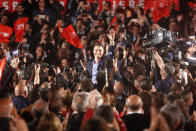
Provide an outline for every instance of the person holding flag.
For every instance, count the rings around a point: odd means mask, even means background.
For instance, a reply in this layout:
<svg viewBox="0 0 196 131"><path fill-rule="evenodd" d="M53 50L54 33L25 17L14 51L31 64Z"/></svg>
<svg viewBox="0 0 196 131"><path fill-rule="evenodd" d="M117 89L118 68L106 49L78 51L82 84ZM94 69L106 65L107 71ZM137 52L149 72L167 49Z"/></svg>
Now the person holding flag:
<svg viewBox="0 0 196 131"><path fill-rule="evenodd" d="M29 19L28 17L22 17L24 18L19 18L15 21L14 26L14 30L16 37L15 41L18 42L22 42L24 34L25 34L25 29Z"/></svg>
<svg viewBox="0 0 196 131"><path fill-rule="evenodd" d="M19 59L18 58L14 58L10 65L7 63L6 59L6 55L4 51L3 50L3 46L7 46L8 42L9 44L9 39L12 34L13 30L11 27L0 24L0 42L1 46L0 51L0 87L5 88L3 87L8 87L9 83L12 78L15 71L15 69L17 69L19 63Z"/></svg>
<svg viewBox="0 0 196 131"><path fill-rule="evenodd" d="M58 20L60 21L58 21L56 26L58 26L59 32L60 32L62 37L63 37L72 45L77 48L82 49L83 48L82 43L81 43L79 38L77 34L72 25L72 24L69 25L64 28L61 28L61 25L62 21Z"/></svg>

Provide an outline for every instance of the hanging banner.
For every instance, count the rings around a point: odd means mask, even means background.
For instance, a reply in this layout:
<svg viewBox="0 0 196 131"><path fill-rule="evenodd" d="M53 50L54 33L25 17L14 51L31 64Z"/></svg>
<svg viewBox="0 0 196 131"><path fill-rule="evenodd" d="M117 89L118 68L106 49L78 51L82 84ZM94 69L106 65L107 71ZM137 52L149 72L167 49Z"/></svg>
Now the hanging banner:
<svg viewBox="0 0 196 131"><path fill-rule="evenodd" d="M14 12L16 9L17 5L21 3L23 1L21 0L0 0L0 8L2 8L2 7L6 9L4 10L8 10L10 12Z"/></svg>
<svg viewBox="0 0 196 131"><path fill-rule="evenodd" d="M98 6L100 12L101 11L103 10L103 5L104 7L105 2L109 1L111 4L111 9L115 9L120 6L121 7L125 9L125 8L129 6L129 7L134 8L137 6L139 6L143 8L144 8L144 4L145 0L90 0L90 2L98 2L99 8Z"/></svg>
<svg viewBox="0 0 196 131"><path fill-rule="evenodd" d="M178 10L179 10L179 0L89 0L90 3L95 2L97 2L99 6L99 11L102 11L104 7L105 2L109 1L111 4L111 9L115 9L120 6L121 7L125 9L127 7L129 7L133 9L134 8L137 6L139 6L143 8L144 9L151 7L154 5L157 6L154 8L159 7L164 7L170 5L171 7L173 3L175 5L175 9Z"/></svg>
<svg viewBox="0 0 196 131"><path fill-rule="evenodd" d="M131 8L136 8L134 7L139 6L145 9L146 8L147 8L153 4L154 2L154 1L158 2L156 1L167 1L167 3L170 3L175 4L175 7L178 11L179 7L179 0L87 0L91 3L95 2L99 3L98 4L99 11L102 11L104 6L104 3L107 1L109 1L111 4L111 9L115 9L119 6L123 8L125 8L129 6ZM22 2L22 0L0 0L0 8L2 7L9 11L9 12L13 12L15 11L18 4ZM58 1L65 7L68 1L66 0L56 0ZM146 4L147 3L149 4Z"/></svg>

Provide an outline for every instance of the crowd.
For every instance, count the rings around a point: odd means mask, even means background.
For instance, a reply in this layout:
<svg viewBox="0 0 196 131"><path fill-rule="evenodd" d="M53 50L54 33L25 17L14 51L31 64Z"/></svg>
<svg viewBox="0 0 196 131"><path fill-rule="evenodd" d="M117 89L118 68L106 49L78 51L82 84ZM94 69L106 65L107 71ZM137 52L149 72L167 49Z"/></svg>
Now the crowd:
<svg viewBox="0 0 196 131"><path fill-rule="evenodd" d="M196 10L187 8L186 12L181 10L177 11L174 7L170 7L170 16L161 18L158 22L154 22L151 11L144 11L144 9L138 6L133 9L129 7L124 8L118 7L112 11L110 2L105 2L102 11L99 11L97 2L90 3L82 0L68 0L65 9L57 0L23 0L16 8L15 12L11 13L0 7L0 24L14 27L15 21L19 18L28 17L29 20L25 28L25 33L21 42L15 42L16 37L14 33L10 38L8 42L0 42L0 63L6 57L6 63L2 73L0 72L0 131L46 131L141 131L145 130L153 131L157 130L164 131L196 131L196 59L196 45L195 41L196 29ZM62 35L60 30L66 27L72 24L83 48L77 48L68 42ZM154 38L156 33L165 30L169 31L172 35L172 40L168 42L155 43L151 42ZM150 40L150 46L146 46L147 44Z"/></svg>

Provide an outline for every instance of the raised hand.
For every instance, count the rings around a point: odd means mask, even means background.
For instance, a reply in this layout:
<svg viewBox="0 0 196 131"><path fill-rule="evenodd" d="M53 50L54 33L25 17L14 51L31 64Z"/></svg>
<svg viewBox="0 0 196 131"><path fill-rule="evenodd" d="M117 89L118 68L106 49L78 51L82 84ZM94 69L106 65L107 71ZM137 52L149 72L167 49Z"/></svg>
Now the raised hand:
<svg viewBox="0 0 196 131"><path fill-rule="evenodd" d="M15 58L14 58L10 65L11 65L12 68L17 69L18 67L19 62L19 58L17 57Z"/></svg>
<svg viewBox="0 0 196 131"><path fill-rule="evenodd" d="M107 34L108 39L109 38L111 46L112 45L114 45L115 33L114 29L110 29L109 32L109 34Z"/></svg>

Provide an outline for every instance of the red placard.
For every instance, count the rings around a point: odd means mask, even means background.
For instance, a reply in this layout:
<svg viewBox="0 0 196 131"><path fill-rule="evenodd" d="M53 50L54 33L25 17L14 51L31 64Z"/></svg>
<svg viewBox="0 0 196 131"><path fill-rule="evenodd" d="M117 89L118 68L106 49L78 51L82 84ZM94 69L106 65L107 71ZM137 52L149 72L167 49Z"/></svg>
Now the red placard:
<svg viewBox="0 0 196 131"><path fill-rule="evenodd" d="M25 18L20 18L15 21L14 25L14 29L16 37L15 41L17 42L21 42L23 38L23 36L25 32L25 28L28 22L29 18L27 17L23 17Z"/></svg>

